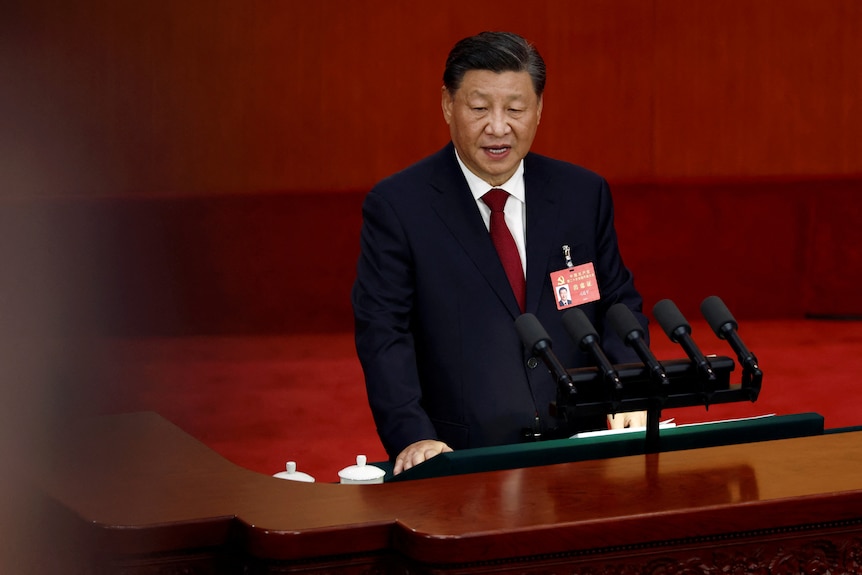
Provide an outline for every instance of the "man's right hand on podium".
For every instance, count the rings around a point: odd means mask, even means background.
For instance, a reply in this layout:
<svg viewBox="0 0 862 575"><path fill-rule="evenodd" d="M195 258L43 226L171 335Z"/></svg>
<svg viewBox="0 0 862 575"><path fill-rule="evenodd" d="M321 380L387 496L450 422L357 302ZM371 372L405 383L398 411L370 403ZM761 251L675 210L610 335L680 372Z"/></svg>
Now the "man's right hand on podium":
<svg viewBox="0 0 862 575"><path fill-rule="evenodd" d="M454 451L446 444L436 440L421 440L407 446L396 458L392 474L397 475L403 471L407 470L441 453Z"/></svg>

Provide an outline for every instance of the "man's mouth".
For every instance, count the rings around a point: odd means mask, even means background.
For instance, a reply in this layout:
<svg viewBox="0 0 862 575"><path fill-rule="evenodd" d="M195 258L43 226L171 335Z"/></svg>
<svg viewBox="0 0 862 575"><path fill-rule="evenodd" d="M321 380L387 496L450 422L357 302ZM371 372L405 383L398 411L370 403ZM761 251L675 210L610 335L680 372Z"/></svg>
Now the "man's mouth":
<svg viewBox="0 0 862 575"><path fill-rule="evenodd" d="M489 146L484 148L489 154L494 155L502 155L511 150L509 146Z"/></svg>

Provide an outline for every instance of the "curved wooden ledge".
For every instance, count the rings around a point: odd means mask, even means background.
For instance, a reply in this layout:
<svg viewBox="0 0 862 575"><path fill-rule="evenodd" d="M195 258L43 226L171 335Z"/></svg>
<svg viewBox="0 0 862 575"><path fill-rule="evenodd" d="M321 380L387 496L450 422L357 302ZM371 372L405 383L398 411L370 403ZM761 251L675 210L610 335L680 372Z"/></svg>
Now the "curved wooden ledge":
<svg viewBox="0 0 862 575"><path fill-rule="evenodd" d="M136 413L99 418L67 431L30 470L43 493L74 516L88 546L84 561L96 564L147 566L149 560L181 564L194 556L229 557L238 570L253 564L263 571L300 571L324 564L338 572L339 566L408 564L425 571L478 568L482 566L608 561L619 556L647 558L719 545L731 549L778 541L803 543L818 537L846 547L862 537L862 431L793 439L553 465L368 486L294 483L259 474L235 466L155 413Z"/></svg>

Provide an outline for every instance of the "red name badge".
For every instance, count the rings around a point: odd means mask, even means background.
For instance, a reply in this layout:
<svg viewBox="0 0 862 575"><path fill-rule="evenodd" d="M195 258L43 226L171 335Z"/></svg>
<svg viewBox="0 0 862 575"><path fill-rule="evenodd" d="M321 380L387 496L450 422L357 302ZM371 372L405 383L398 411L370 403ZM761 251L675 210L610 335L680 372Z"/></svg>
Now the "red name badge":
<svg viewBox="0 0 862 575"><path fill-rule="evenodd" d="M558 310L562 310L571 307L599 300L600 294L595 274L593 262L560 270L550 274L551 284L553 289Z"/></svg>

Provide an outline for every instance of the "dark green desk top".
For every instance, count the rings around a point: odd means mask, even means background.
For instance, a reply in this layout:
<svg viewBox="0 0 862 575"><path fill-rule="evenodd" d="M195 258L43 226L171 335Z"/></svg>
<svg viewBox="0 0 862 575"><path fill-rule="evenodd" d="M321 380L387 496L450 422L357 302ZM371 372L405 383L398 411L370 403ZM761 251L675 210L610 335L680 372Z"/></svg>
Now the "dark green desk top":
<svg viewBox="0 0 862 575"><path fill-rule="evenodd" d="M555 464L586 460L645 454L645 431L630 432L471 449L465 449L439 455L396 476L392 475L393 464L389 462L374 463L386 471L385 482L398 481ZM824 418L815 412L780 416L771 416L660 428L660 451L674 451L824 434Z"/></svg>

